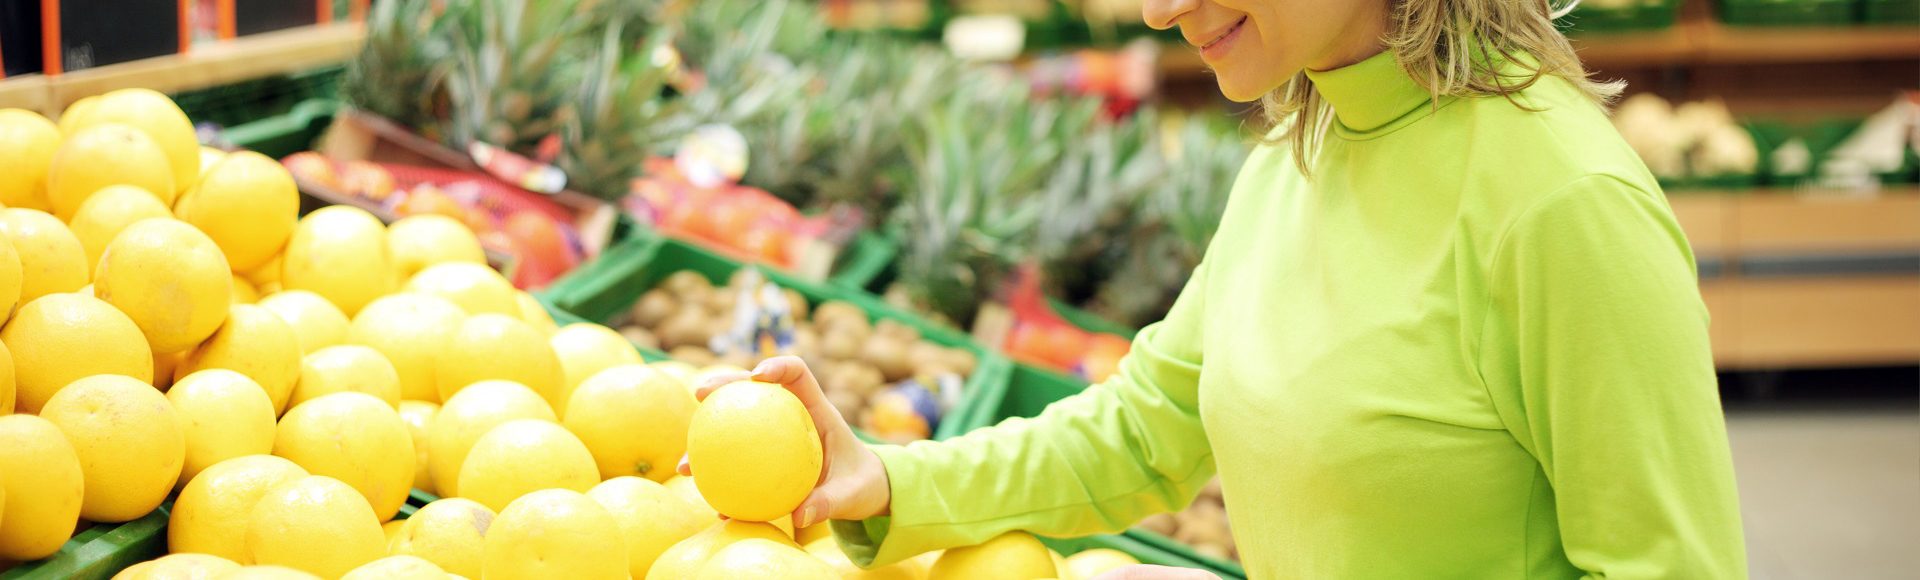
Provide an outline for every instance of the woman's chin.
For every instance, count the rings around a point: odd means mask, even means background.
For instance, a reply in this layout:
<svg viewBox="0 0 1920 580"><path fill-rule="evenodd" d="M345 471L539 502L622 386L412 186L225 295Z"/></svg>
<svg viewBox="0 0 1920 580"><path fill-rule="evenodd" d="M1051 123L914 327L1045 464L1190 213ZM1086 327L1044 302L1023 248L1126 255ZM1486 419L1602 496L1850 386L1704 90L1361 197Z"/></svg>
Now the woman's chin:
<svg viewBox="0 0 1920 580"><path fill-rule="evenodd" d="M1243 103L1256 101L1274 89L1269 83L1253 82L1249 79L1241 79L1227 72L1216 71L1218 85L1223 95L1230 100Z"/></svg>

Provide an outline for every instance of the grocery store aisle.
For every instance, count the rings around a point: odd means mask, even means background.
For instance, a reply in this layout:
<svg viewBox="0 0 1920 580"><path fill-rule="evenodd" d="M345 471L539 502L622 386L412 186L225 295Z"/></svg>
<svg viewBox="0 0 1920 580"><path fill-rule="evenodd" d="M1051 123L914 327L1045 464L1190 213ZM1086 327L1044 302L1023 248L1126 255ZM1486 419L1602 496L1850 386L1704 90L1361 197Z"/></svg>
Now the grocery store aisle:
<svg viewBox="0 0 1920 580"><path fill-rule="evenodd" d="M1755 580L1872 579L1910 578L1920 567L1920 412L1910 400L1835 405L1825 404L1782 405L1728 410L1728 424L1742 502L1752 575Z"/></svg>

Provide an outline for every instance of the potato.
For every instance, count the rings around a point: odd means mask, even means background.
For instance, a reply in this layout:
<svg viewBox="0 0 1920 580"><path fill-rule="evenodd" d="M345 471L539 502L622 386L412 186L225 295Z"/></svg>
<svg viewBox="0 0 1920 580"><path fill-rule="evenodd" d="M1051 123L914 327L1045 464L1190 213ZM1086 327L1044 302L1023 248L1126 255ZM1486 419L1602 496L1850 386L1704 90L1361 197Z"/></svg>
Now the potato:
<svg viewBox="0 0 1920 580"><path fill-rule="evenodd" d="M1163 535L1171 537L1176 532L1178 525L1174 515L1169 513L1160 513L1148 517L1141 521L1137 527Z"/></svg>
<svg viewBox="0 0 1920 580"><path fill-rule="evenodd" d="M795 320L808 320L810 316L809 309L809 304L806 298L797 291L790 288L783 289L783 293L787 300L792 313Z"/></svg>
<svg viewBox="0 0 1920 580"><path fill-rule="evenodd" d="M625 326L620 329L620 333L630 341L640 346L656 350L660 348L658 337L640 326Z"/></svg>
<svg viewBox="0 0 1920 580"><path fill-rule="evenodd" d="M655 329L676 312L681 304L667 290L657 288L643 294L630 311L632 321L641 327L648 329Z"/></svg>
<svg viewBox="0 0 1920 580"><path fill-rule="evenodd" d="M911 377L914 370L904 344L897 337L876 333L864 345L859 358L879 369L888 382L896 382Z"/></svg>
<svg viewBox="0 0 1920 580"><path fill-rule="evenodd" d="M670 292L676 297L684 301L695 298L703 298L705 294L713 289L711 282L705 277L698 273L690 270L683 270L669 275L660 286Z"/></svg>
<svg viewBox="0 0 1920 580"><path fill-rule="evenodd" d="M697 367L705 367L713 364L716 360L715 355L706 348L699 346L680 346L667 351L670 358Z"/></svg>
<svg viewBox="0 0 1920 580"><path fill-rule="evenodd" d="M656 331L660 343L669 349L674 349L685 346L694 346L705 347L712 336L710 317L700 309L688 308L679 311L665 321Z"/></svg>
<svg viewBox="0 0 1920 580"><path fill-rule="evenodd" d="M826 329L820 339L820 354L824 357L831 360L849 360L859 357L863 345L862 340L853 331L845 329Z"/></svg>

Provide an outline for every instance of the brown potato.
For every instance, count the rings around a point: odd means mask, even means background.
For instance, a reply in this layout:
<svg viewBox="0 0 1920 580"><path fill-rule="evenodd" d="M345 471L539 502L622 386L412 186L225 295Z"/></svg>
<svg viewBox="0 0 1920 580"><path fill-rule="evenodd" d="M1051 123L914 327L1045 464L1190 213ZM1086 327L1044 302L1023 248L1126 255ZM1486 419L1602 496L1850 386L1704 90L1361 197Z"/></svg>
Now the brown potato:
<svg viewBox="0 0 1920 580"><path fill-rule="evenodd" d="M656 328L675 313L680 307L679 301L674 298L672 294L663 289L656 288L643 294L630 311L632 321L643 328L652 329Z"/></svg>
<svg viewBox="0 0 1920 580"><path fill-rule="evenodd" d="M671 358L698 367L708 366L717 361L714 354L706 348L698 346L681 346L672 349L667 353Z"/></svg>

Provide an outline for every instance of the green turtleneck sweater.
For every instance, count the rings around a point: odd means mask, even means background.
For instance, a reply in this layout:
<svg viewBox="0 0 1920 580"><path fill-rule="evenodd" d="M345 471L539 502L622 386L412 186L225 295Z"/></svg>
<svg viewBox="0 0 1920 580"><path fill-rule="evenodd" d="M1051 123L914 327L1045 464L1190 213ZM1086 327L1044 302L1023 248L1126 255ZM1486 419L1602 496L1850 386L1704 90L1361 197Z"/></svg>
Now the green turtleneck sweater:
<svg viewBox="0 0 1920 580"><path fill-rule="evenodd" d="M1744 578L1745 556L1732 467L1692 256L1655 180L1612 128L1601 108L1564 79L1548 78L1512 98L1431 98L1385 53L1346 68L1308 74L1336 114L1307 178L1283 145L1261 146L1243 168L1210 251L1166 320L1142 331L1116 377L1056 404L1034 420L1016 419L948 441L876 448L891 481L891 515L834 526L849 554L861 563L887 563L935 549L978 543L1010 529L1063 537L1120 530L1153 513L1181 509L1217 471L1243 565L1254 578Z"/></svg>

